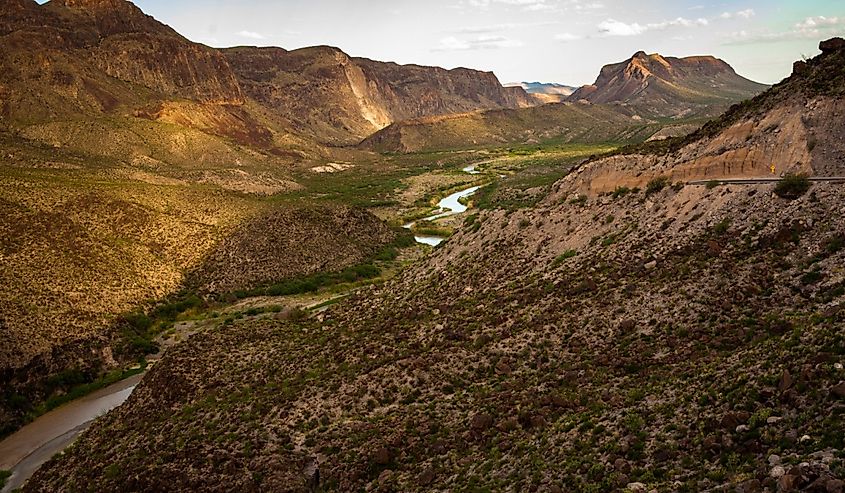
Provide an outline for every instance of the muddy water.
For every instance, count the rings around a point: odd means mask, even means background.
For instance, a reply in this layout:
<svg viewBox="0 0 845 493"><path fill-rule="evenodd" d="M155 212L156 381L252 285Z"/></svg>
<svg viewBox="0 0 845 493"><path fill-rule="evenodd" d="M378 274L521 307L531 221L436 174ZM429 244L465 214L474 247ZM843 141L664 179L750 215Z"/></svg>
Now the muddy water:
<svg viewBox="0 0 845 493"><path fill-rule="evenodd" d="M38 418L1 442L0 443L0 470L10 470L12 473L1 493L5 493L20 487L44 463L67 446L98 417L119 406L127 399L143 376L136 375L64 405Z"/></svg>

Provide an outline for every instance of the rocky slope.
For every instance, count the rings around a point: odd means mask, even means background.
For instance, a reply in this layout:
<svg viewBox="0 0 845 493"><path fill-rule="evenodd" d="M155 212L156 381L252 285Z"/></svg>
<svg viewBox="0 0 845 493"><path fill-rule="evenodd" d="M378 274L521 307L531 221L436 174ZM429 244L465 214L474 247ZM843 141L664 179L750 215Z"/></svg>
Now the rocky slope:
<svg viewBox="0 0 845 493"><path fill-rule="evenodd" d="M622 103L637 107L644 115L683 117L694 114L714 116L719 114L731 104L754 96L768 87L740 76L725 62L711 56L698 56L682 58L664 57L658 54L648 55L641 51L625 61L603 67L595 83L578 89L569 98L570 102L584 100L594 103Z"/></svg>
<svg viewBox="0 0 845 493"><path fill-rule="evenodd" d="M584 86L567 97L560 97L566 104L550 104L536 108L481 112L400 121L370 136L361 143L362 148L396 152L411 152L510 144L535 144L547 140L570 142L641 142L664 134L673 135L671 128L659 134L667 119L676 120L672 126L681 128L700 126L706 117L718 115L732 104L753 96L767 87L742 78L726 63L713 57L665 58L640 52L626 62L605 66L594 86ZM555 97L548 97L543 102L554 103Z"/></svg>
<svg viewBox="0 0 845 493"><path fill-rule="evenodd" d="M336 145L356 144L365 137L394 122L413 118L486 109L525 107L538 104L519 88L503 88L493 74L466 69L445 70L440 68L379 62L366 59L350 57L337 48L317 47L288 51L278 48L238 47L223 51L237 73L240 81L249 96L288 120L300 131L324 143Z"/></svg>
<svg viewBox="0 0 845 493"><path fill-rule="evenodd" d="M26 491L65 489L127 490L382 491L785 491L842 492L845 475L845 444L842 433L845 410L845 209L845 188L840 184L818 184L791 201L772 193L773 185L667 186L588 196L578 194L591 177L584 172L560 182L546 200L533 209L483 211L430 257L385 286L374 288L324 315L303 322L253 321L194 337L176 349L149 373L127 404L97 423L72 447L35 476ZM840 50L834 48L801 69L805 97L845 98ZM792 100L776 88L760 99L760 118L772 117ZM652 164L632 155L630 175L653 173ZM818 135L822 152L837 151L836 135ZM599 160L584 168L616 168L618 161ZM752 140L767 132L756 128ZM838 163L829 171L845 172Z"/></svg>
<svg viewBox="0 0 845 493"><path fill-rule="evenodd" d="M538 144L553 139L557 142L592 143L642 141L647 139L661 128L659 124L644 120L631 111L600 105L588 105L573 103L558 103L517 110L501 110L469 113L416 119L395 123L367 138L360 144L361 148L385 152L412 152L498 146L509 144Z"/></svg>
<svg viewBox="0 0 845 493"><path fill-rule="evenodd" d="M806 62L796 62L794 74L758 97L733 107L724 115L690 135L623 150L622 154L592 163L579 169L579 176L570 178L581 193L599 193L611 191L619 186L642 187L657 176L664 176L673 181L705 180L720 178L772 177L789 173L804 173L815 176L841 176L845 167L845 145L842 138L845 133L845 101L843 97L845 53L836 42L822 43L823 54Z"/></svg>

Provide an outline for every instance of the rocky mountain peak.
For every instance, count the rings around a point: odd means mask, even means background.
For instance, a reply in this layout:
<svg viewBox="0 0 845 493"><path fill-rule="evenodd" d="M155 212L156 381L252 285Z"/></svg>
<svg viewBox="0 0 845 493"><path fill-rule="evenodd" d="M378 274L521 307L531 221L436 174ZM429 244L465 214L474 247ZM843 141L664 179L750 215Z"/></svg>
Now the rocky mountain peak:
<svg viewBox="0 0 845 493"><path fill-rule="evenodd" d="M60 11L63 10L89 17L102 37L116 34L138 32L166 32L170 34L176 34L171 29L147 15L131 2L124 0L51 0L46 6Z"/></svg>

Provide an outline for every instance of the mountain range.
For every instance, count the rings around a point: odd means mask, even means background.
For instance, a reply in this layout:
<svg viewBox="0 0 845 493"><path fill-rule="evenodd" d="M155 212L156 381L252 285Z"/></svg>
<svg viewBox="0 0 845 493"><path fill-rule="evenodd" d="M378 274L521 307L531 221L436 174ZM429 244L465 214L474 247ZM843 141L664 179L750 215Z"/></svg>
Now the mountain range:
<svg viewBox="0 0 845 493"><path fill-rule="evenodd" d="M502 110L423 118L398 122L369 137L362 144L364 148L404 152L510 144L534 144L551 139L563 142L583 141L587 142L645 140L653 136L687 132L735 103L758 94L767 87L739 76L727 63L712 56L676 58L638 52L627 60L604 67L594 85L581 87L565 97L557 96L562 103L524 109Z"/></svg>
<svg viewBox="0 0 845 493"><path fill-rule="evenodd" d="M822 55L796 63L792 76L756 97L738 104L689 135L635 145L576 164L565 177L538 191L539 202L523 206L478 208L447 242L388 282L359 291L343 303L307 318L247 317L200 332L164 355L124 405L97 421L67 452L54 458L26 485L25 492L72 489L159 491L564 491L841 492L845 483L845 372L845 228L843 176L845 172L845 39L821 43ZM502 181L481 194L508 193ZM770 167L786 178L772 183ZM800 172L832 180L813 182Z"/></svg>

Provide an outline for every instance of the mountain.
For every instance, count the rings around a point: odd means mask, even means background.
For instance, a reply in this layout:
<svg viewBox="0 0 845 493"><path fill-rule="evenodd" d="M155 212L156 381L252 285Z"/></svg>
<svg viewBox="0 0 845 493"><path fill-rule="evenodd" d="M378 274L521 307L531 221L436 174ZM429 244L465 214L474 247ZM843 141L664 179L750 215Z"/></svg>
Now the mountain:
<svg viewBox="0 0 845 493"><path fill-rule="evenodd" d="M503 88L494 74L465 69L444 70L440 68L379 62L361 58L353 58L336 48L322 46L291 51L275 48L240 47L223 50L248 95L273 114L284 116L299 132L322 143L333 145L352 145L393 122L420 117L487 109L526 107L539 104L519 88Z"/></svg>
<svg viewBox="0 0 845 493"><path fill-rule="evenodd" d="M361 143L362 148L396 152L454 149L506 144L533 144L552 139L568 142L596 142L602 140L620 142L633 142L683 133L702 124L709 117L719 114L733 104L758 94L767 87L738 76L728 64L713 57L665 58L640 52L628 61L604 67L595 85L582 87L569 96L549 95L548 104L558 99L566 102L533 108L469 113L431 118L422 118L397 122L370 136ZM522 83L530 89L533 83ZM543 96L533 91L530 96ZM670 124L665 123L667 119L675 120Z"/></svg>
<svg viewBox="0 0 845 493"><path fill-rule="evenodd" d="M845 134L845 125L839 116L845 109L845 75L840 64L845 58L845 52L835 40L821 44L822 55L808 62L796 62L793 74L761 95L732 107L722 116L709 122L697 131L685 136L623 149L620 154L587 165L579 173L588 179L581 180L583 192L598 193L609 191L618 186L638 187L658 176L664 176L673 181L760 177L793 173L803 173L813 176L842 176L845 172L845 145L840 137ZM636 177L632 176L630 169L637 169Z"/></svg>
<svg viewBox="0 0 845 493"><path fill-rule="evenodd" d="M0 33L5 47L0 57L0 91L9 96L2 99L2 125L30 139L67 144L94 155L101 153L103 139L118 148L126 138L141 134L148 149L139 150L157 159L180 162L180 156L171 156L162 129L173 130L172 125L223 138L219 145L226 146L232 141L262 153L239 156L240 160L290 161L290 156L315 158L328 152L322 146L351 145L388 124L403 119L485 109L516 108L539 104L519 88L503 88L493 74L466 69L446 70L434 67L404 66L350 57L336 48L318 47L289 51L279 48L234 48L220 51L188 40L125 0L53 0L42 6L30 0L17 0L0 5ZM81 118L98 118L106 115L112 130L89 132L75 124ZM163 123L165 127L149 127L144 121ZM240 150L230 146L230 154Z"/></svg>
<svg viewBox="0 0 845 493"><path fill-rule="evenodd" d="M788 195L771 183L696 185L679 181L687 159L713 157L711 144L748 142L752 150L764 144L800 147L790 140L808 130L816 139L803 170L842 175L842 112L845 101L845 40L823 45L823 54L797 67L794 75L749 103L737 106L692 137L589 162L555 184L535 208L479 210L442 246L386 284L362 292L326 312L304 320L253 319L197 334L165 355L124 405L95 423L71 447L36 474L24 490L173 491L377 491L777 491L838 492L843 488L845 315L845 188L839 183L815 183ZM735 176L730 164L710 170L709 178ZM778 164L795 166L786 155ZM622 186L646 181L641 189Z"/></svg>
<svg viewBox="0 0 845 493"><path fill-rule="evenodd" d="M682 58L664 57L658 54L649 55L641 51L625 61L603 67L595 83L578 89L569 97L570 101L588 101L592 103L615 103L632 105L648 115L681 117L693 114L717 115L734 102L755 96L768 87L739 76L726 62L711 56L698 56Z"/></svg>

